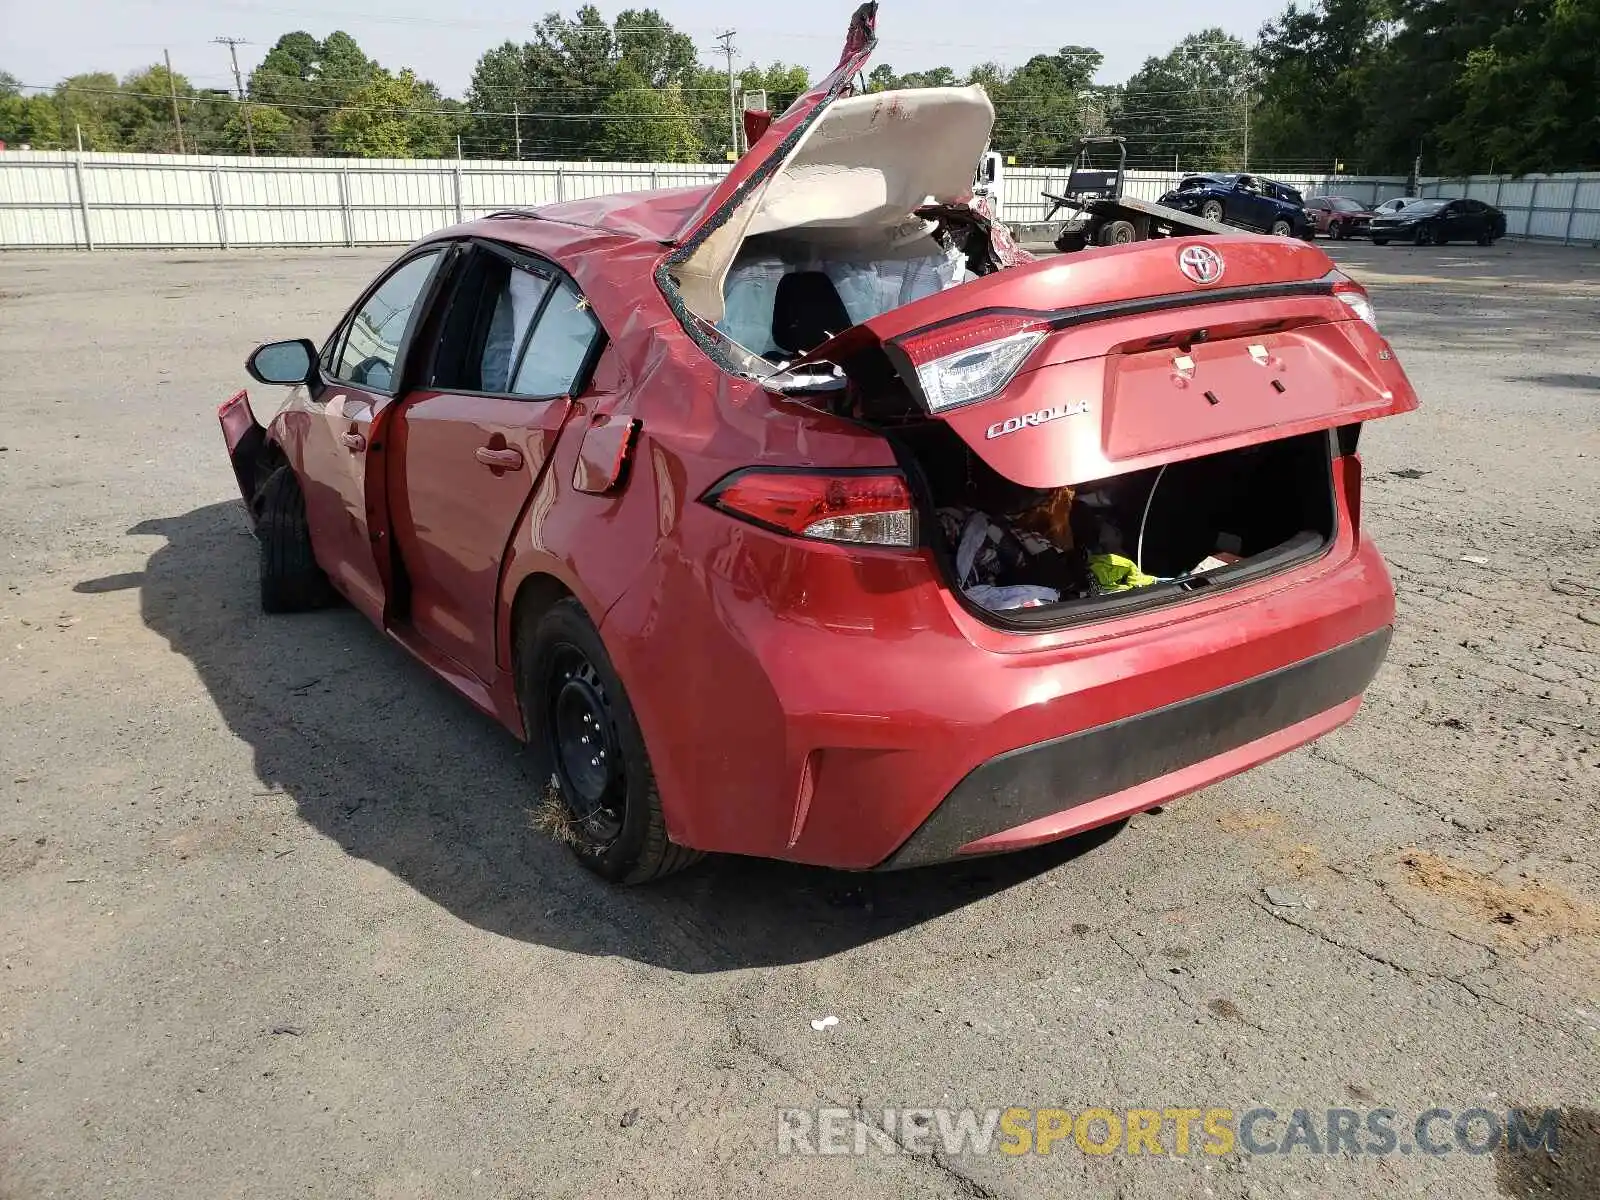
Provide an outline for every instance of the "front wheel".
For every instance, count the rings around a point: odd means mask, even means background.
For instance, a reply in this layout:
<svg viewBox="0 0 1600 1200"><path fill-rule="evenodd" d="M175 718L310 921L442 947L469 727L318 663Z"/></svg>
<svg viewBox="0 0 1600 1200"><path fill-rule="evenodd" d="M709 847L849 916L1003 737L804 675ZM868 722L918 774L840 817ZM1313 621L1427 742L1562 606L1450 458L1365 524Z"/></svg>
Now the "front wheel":
<svg viewBox="0 0 1600 1200"><path fill-rule="evenodd" d="M1331 240L1343 240L1345 237L1345 228L1341 221L1336 220L1330 223L1327 231L1328 235Z"/></svg>
<svg viewBox="0 0 1600 1200"><path fill-rule="evenodd" d="M1286 237L1292 235L1292 226L1290 222L1283 220L1277 220L1272 223L1270 230L1271 236Z"/></svg>
<svg viewBox="0 0 1600 1200"><path fill-rule="evenodd" d="M1215 222L1222 222L1224 218L1224 208L1220 201L1210 200L1204 203L1199 210L1199 214L1203 219Z"/></svg>
<svg viewBox="0 0 1600 1200"><path fill-rule="evenodd" d="M1373 245L1381 247L1387 245L1390 239L1386 238L1374 237L1372 240Z"/></svg>
<svg viewBox="0 0 1600 1200"><path fill-rule="evenodd" d="M1494 239L1492 233L1486 232L1478 236L1477 245L1486 247L1492 245Z"/></svg>
<svg viewBox="0 0 1600 1200"><path fill-rule="evenodd" d="M291 467L283 464L263 484L255 502L259 560L259 593L262 610L270 614L308 611L329 606L337 596L314 557L303 492Z"/></svg>
<svg viewBox="0 0 1600 1200"><path fill-rule="evenodd" d="M535 821L566 843L582 865L612 883L635 884L661 878L696 862L702 854L669 841L658 791L642 735L628 698L596 629L575 599L558 602L518 638L517 685L537 781L548 791L539 798Z"/></svg>
<svg viewBox="0 0 1600 1200"><path fill-rule="evenodd" d="M1422 246L1436 244L1436 238L1433 232L1426 225L1418 227L1415 236L1415 245Z"/></svg>

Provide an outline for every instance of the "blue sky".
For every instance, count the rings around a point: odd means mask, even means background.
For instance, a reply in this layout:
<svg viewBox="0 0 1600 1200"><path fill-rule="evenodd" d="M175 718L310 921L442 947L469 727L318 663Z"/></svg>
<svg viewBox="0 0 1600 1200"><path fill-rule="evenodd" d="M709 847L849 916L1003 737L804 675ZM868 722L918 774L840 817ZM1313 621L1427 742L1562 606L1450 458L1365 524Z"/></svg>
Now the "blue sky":
<svg viewBox="0 0 1600 1200"><path fill-rule="evenodd" d="M282 33L301 27L320 37L340 27L355 36L366 52L391 68L410 66L452 95L462 94L481 51L506 39L520 40L536 17L556 6L569 15L578 5L547 0L328 0L325 5L293 0L0 0L0 66L29 85L50 85L67 75L93 69L121 74L160 61L163 48L171 50L174 68L200 86L231 85L226 47L211 43L213 36L245 37L254 44L240 47L241 64L247 71ZM1285 6L1285 0L1212 0L1204 6L1183 0L1142 0L1138 7L1075 3L1071 0L1013 0L993 6L966 0L882 0L879 13L880 46L875 61L906 71L947 64L959 70L989 58L1011 66L1065 44L1092 45L1106 56L1099 82L1121 82L1149 56L1163 53L1186 34L1214 24L1246 39ZM608 18L625 7L656 7L671 23L694 37L708 63L718 30L736 28L740 61L800 61L816 73L833 65L854 0L812 0L786 5L718 0L658 0L654 3L600 3Z"/></svg>

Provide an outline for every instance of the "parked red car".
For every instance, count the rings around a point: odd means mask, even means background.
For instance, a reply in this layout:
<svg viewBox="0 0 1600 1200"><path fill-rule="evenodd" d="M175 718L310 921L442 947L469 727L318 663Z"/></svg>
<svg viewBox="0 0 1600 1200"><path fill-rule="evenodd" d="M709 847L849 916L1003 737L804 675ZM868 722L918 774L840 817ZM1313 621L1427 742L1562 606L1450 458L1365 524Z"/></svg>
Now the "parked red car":
<svg viewBox="0 0 1600 1200"><path fill-rule="evenodd" d="M260 541L261 597L268 611L309 608L341 595L471 701L529 743L578 858L610 880L640 882L718 850L858 869L909 866L1045 843L1161 804L1317 738L1351 717L1386 651L1395 605L1389 574L1361 524L1357 441L1363 422L1414 408L1417 400L1359 288L1308 244L1257 235L1148 241L1033 262L964 198L994 115L980 87L853 94L871 46L874 5L864 5L837 71L793 105L716 186L585 199L473 221L424 238L377 279L320 349L305 341L265 344L250 357L252 376L295 389L265 428L241 392L219 411L228 451Z"/></svg>
<svg viewBox="0 0 1600 1200"><path fill-rule="evenodd" d="M1375 213L1358 202L1346 197L1332 197L1324 196L1311 198L1306 203L1306 211L1312 221L1315 234L1326 236L1334 240L1342 240L1364 234Z"/></svg>

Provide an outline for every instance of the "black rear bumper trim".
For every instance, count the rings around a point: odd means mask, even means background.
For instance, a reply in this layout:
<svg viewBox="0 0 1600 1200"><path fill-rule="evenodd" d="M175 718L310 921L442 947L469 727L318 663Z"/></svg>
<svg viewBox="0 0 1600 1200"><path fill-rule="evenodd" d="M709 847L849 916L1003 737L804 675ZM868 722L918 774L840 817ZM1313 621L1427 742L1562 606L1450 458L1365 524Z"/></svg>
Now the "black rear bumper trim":
<svg viewBox="0 0 1600 1200"><path fill-rule="evenodd" d="M1227 752L1340 705L1363 692L1386 656L1392 630L1387 626L1364 637L1289 666L1147 712L1001 754L970 771L910 837L877 869L898 869L949 860L971 842L1133 787Z"/></svg>

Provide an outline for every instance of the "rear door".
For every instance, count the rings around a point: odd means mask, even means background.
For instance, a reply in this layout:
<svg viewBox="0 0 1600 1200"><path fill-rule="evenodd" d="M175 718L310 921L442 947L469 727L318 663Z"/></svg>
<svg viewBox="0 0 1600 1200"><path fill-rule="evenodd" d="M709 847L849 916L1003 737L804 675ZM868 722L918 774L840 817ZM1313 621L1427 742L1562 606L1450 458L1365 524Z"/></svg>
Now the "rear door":
<svg viewBox="0 0 1600 1200"><path fill-rule="evenodd" d="M369 491L368 461L381 444L377 431L392 405L406 362L412 335L449 247L435 244L401 260L367 292L324 349L321 361L322 382L309 393L305 405L286 415L290 436L299 440L302 486L318 562L356 607L382 625L387 590L375 549L371 515L382 494Z"/></svg>
<svg viewBox="0 0 1600 1200"><path fill-rule="evenodd" d="M409 587L407 622L414 632L483 681L495 673L494 623L501 564L514 529L537 484L604 339L599 325L573 281L553 264L485 241L472 246L445 311L436 352L420 386L406 397L397 426L390 489L393 531Z"/></svg>

